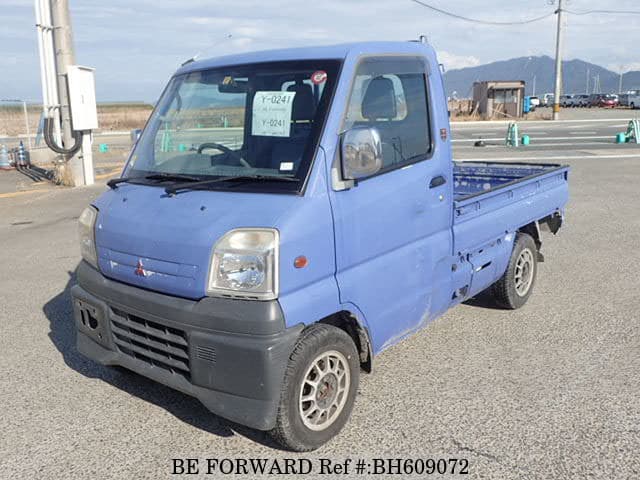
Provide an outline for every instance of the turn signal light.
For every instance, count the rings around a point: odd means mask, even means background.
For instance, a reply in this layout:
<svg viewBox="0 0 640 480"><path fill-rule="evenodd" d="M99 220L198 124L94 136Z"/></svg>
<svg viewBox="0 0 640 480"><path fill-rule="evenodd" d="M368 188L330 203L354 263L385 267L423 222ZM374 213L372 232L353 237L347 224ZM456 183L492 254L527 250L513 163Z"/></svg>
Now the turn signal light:
<svg viewBox="0 0 640 480"><path fill-rule="evenodd" d="M307 258L304 256L299 256L295 258L294 263L294 267L299 269L307 266L308 262Z"/></svg>

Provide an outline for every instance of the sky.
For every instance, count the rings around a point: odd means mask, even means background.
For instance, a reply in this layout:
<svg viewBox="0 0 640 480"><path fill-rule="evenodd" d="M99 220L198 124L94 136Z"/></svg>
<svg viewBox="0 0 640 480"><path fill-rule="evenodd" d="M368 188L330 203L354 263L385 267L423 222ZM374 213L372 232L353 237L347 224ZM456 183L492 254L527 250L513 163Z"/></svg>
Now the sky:
<svg viewBox="0 0 640 480"><path fill-rule="evenodd" d="M556 20L554 16L530 25L502 27L473 24L441 15L407 0L70 0L75 42L77 64L96 68L97 101L155 101L169 77L183 61L198 54L203 58L254 50L372 40L410 40L423 33L437 50L440 60L448 70L517 57L547 54L554 57ZM601 65L614 71L640 70L640 15L569 15L567 21L565 59L577 58ZM33 0L0 0L0 58L4 67L0 71L0 98L22 98L37 102L41 100L40 77ZM433 5L465 16L492 21L518 21L540 16L555 10L548 0L425 0ZM640 10L637 0L569 0L566 8L577 11L596 9Z"/></svg>

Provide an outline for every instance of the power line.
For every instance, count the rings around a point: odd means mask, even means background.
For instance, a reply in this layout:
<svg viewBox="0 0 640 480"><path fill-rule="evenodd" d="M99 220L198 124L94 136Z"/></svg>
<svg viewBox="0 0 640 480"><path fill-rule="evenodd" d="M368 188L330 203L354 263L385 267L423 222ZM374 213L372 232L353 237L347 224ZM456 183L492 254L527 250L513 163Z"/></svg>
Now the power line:
<svg viewBox="0 0 640 480"><path fill-rule="evenodd" d="M488 25L500 26L519 25L528 24L540 21L552 16L557 12L553 12L539 17L521 21L505 22L488 21L475 19L459 15L436 7L419 0L410 0L415 3L439 13L461 20L473 23Z"/></svg>
<svg viewBox="0 0 640 480"><path fill-rule="evenodd" d="M570 14L582 16L582 15L599 14L611 14L632 15L640 15L640 11L634 11L612 10L593 10L578 12L564 9L564 11Z"/></svg>

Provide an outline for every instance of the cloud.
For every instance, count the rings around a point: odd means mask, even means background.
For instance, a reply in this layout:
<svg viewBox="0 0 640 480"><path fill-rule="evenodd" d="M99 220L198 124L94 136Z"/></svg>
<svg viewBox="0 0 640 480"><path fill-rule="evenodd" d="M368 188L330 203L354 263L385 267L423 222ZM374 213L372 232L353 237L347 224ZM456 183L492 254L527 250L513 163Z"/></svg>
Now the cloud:
<svg viewBox="0 0 640 480"><path fill-rule="evenodd" d="M259 37L264 35L264 29L257 26L239 26L232 29L233 34L236 34L249 37Z"/></svg>
<svg viewBox="0 0 640 480"><path fill-rule="evenodd" d="M252 46L254 42L252 38L242 37L238 37L231 40L232 44L240 50L246 50L251 46Z"/></svg>
<svg viewBox="0 0 640 480"><path fill-rule="evenodd" d="M624 73L632 71L640 71L640 62L628 62L623 64L617 63L611 63L606 66L606 68L614 72L619 73L621 72Z"/></svg>
<svg viewBox="0 0 640 480"><path fill-rule="evenodd" d="M456 55L446 51L438 51L438 57L439 61L445 66L446 70L452 70L476 66L481 64L481 62L477 57L473 56Z"/></svg>
<svg viewBox="0 0 640 480"><path fill-rule="evenodd" d="M233 19L230 18L220 17L196 16L198 17L187 17L184 19L185 23L191 23L196 25L217 26L227 26L233 24Z"/></svg>
<svg viewBox="0 0 640 480"><path fill-rule="evenodd" d="M300 0L237 0L231 3L226 0L78 0L71 3L77 62L96 67L100 100L152 100L179 64L199 51L203 57L231 54L243 51L361 41L395 40L404 42L425 33L438 52L440 60L449 70L510 58L538 54L553 55L555 44L554 15L536 24L502 27L488 26L464 22L436 13L407 0L326 0L301 4ZM639 68L635 46L640 42L640 17L589 16L569 16L565 45L567 58L578 58L611 67L616 71L624 64L627 70ZM39 98L39 67L32 0L1 0L3 24L0 28L0 58L12 57L19 60L0 75L0 90L7 96ZM552 12L554 8L544 1L523 3L504 0L485 0L479 9L477 0L429 0L437 7L476 18L506 21L536 17ZM637 0L617 0L616 9L637 10Z"/></svg>
<svg viewBox="0 0 640 480"><path fill-rule="evenodd" d="M101 5L97 6L78 5L73 8L74 17L78 18L95 19L104 19L115 18L119 19L128 15L135 15L136 11L130 7L114 7Z"/></svg>
<svg viewBox="0 0 640 480"><path fill-rule="evenodd" d="M30 0L3 0L2 4L3 8L6 7L32 8L34 8L34 2Z"/></svg>

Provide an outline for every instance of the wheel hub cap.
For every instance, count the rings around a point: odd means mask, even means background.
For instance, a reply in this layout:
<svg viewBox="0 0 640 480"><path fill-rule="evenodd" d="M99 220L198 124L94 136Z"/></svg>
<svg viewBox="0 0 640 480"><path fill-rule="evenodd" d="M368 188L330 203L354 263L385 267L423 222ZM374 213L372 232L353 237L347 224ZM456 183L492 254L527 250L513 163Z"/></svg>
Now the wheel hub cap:
<svg viewBox="0 0 640 480"><path fill-rule="evenodd" d="M337 378L334 374L330 373L323 377L320 383L320 387L318 388L316 397L316 401L319 407L325 409L329 407L333 403L338 392L337 386L338 382Z"/></svg>
<svg viewBox="0 0 640 480"><path fill-rule="evenodd" d="M535 265L533 254L529 248L525 248L520 253L516 262L515 269L515 287L516 293L520 296L525 296L529 291L533 281Z"/></svg>
<svg viewBox="0 0 640 480"><path fill-rule="evenodd" d="M320 431L325 429L335 422L345 406L350 386L350 374L349 365L344 355L337 351L330 351L321 354L316 357L308 368L302 381L299 400L299 414L305 426L313 431Z"/></svg>

